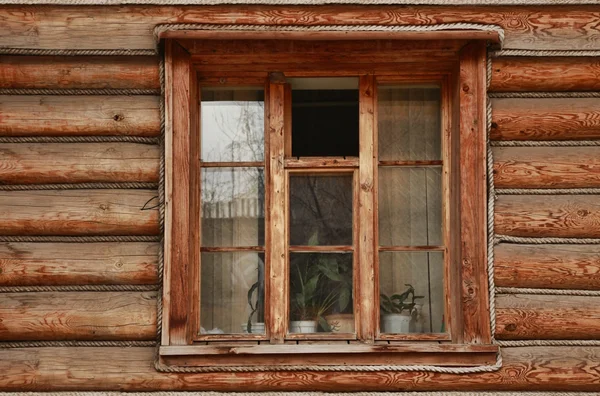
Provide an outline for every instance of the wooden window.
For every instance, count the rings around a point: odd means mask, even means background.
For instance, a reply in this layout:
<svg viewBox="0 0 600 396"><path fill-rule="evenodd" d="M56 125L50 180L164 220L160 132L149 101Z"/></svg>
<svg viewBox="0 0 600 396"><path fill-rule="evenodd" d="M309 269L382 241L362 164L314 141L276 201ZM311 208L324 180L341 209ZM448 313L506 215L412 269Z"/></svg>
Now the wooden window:
<svg viewBox="0 0 600 396"><path fill-rule="evenodd" d="M421 42L394 40L336 41L245 40L240 42L216 40L191 41L170 39L166 42L167 86L165 285L161 360L167 364L197 366L218 365L389 364L481 365L495 363L497 348L491 344L486 267L485 80L485 43L451 39Z"/></svg>

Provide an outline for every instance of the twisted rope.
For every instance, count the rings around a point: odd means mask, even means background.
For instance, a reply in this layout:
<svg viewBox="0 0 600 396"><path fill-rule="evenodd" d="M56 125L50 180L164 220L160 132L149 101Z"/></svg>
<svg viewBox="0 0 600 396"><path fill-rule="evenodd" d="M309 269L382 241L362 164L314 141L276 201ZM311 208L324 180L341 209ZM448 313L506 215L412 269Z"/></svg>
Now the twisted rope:
<svg viewBox="0 0 600 396"><path fill-rule="evenodd" d="M80 95L123 95L127 96L138 95L152 95L156 96L160 94L160 91L155 89L28 89L2 88L0 91L0 95Z"/></svg>
<svg viewBox="0 0 600 396"><path fill-rule="evenodd" d="M156 50L138 49L119 49L115 50L97 49L40 49L18 48L0 48L0 55L14 55L37 56L156 56L157 54ZM11 4L4 0L3 0L3 4ZM7 0L11 2L15 0ZM21 4L26 4L25 2ZM72 1L76 2L77 0Z"/></svg>
<svg viewBox="0 0 600 396"><path fill-rule="evenodd" d="M159 291L157 297L157 342L160 346L162 336L163 306L163 302L162 298L163 292L164 266L164 250L165 220L165 135L166 129L165 116L165 73L164 48L158 47L161 53L159 65L159 74L161 97L159 105L160 123L160 134L159 143L160 149L159 180L159 187L158 191L159 195L159 228L161 238L158 253L158 261ZM155 358L155 364L158 364L158 358Z"/></svg>
<svg viewBox="0 0 600 396"><path fill-rule="evenodd" d="M495 190L497 195L581 195L600 194L600 188L573 188L571 189L499 189Z"/></svg>
<svg viewBox="0 0 600 396"><path fill-rule="evenodd" d="M497 344L502 347L520 347L543 346L600 346L600 340L520 340L516 341L502 340L498 340Z"/></svg>
<svg viewBox="0 0 600 396"><path fill-rule="evenodd" d="M584 5L595 5L600 4L599 0L529 0L525 3L524 0L3 0L3 4L17 4L38 5L42 4L61 5L205 5L318 5L340 4L347 5L440 5L444 6L475 5Z"/></svg>
<svg viewBox="0 0 600 396"><path fill-rule="evenodd" d="M549 141L521 141L512 140L508 141L493 141L489 143L493 147L569 147L592 146L600 146L600 140L589 140Z"/></svg>
<svg viewBox="0 0 600 396"><path fill-rule="evenodd" d="M503 287L498 287L496 290L496 294L525 294L548 295L558 295L581 296L600 296L600 290L585 290L563 289L549 289L527 288Z"/></svg>
<svg viewBox="0 0 600 396"><path fill-rule="evenodd" d="M156 341L24 341L22 342L0 342L0 349L5 348L29 348L52 347L152 347L156 345Z"/></svg>
<svg viewBox="0 0 600 396"><path fill-rule="evenodd" d="M115 292L119 291L138 292L155 291L159 290L159 285L62 285L58 286L8 286L0 287L0 293L19 293L42 292Z"/></svg>
<svg viewBox="0 0 600 396"><path fill-rule="evenodd" d="M133 236L129 235L127 236L0 236L0 242L42 242L65 243L91 243L114 242L160 242L160 236Z"/></svg>
<svg viewBox="0 0 600 396"><path fill-rule="evenodd" d="M87 183L65 184L40 184L18 185L0 185L0 191L14 191L37 190L66 190L89 189L150 189L155 190L159 187L157 183L129 182L127 183Z"/></svg>
<svg viewBox="0 0 600 396"><path fill-rule="evenodd" d="M533 57L537 56L542 57L595 57L600 56L600 50L535 50L513 49L505 49L496 51L491 54L492 57L513 56L522 56Z"/></svg>
<svg viewBox="0 0 600 396"><path fill-rule="evenodd" d="M600 98L600 92L498 92L494 93L489 93L488 96L490 98Z"/></svg>
<svg viewBox="0 0 600 396"><path fill-rule="evenodd" d="M598 392L526 392L503 391L493 392L427 391L375 392L345 392L341 393L335 392L295 392L285 391L263 392L226 392L204 391L157 391L145 392L91 391L57 391L40 393L32 392L0 392L0 396L114 396L224 396L228 395L243 396L598 396Z"/></svg>
<svg viewBox="0 0 600 396"><path fill-rule="evenodd" d="M600 239L594 238L567 238L545 237L521 237L505 235L496 235L495 239L495 243L507 242L508 243L531 244L600 244Z"/></svg>
<svg viewBox="0 0 600 396"><path fill-rule="evenodd" d="M0 137L0 143L112 143L116 142L123 143L137 143L154 145L158 143L158 138L154 137L132 136L12 136L8 137Z"/></svg>

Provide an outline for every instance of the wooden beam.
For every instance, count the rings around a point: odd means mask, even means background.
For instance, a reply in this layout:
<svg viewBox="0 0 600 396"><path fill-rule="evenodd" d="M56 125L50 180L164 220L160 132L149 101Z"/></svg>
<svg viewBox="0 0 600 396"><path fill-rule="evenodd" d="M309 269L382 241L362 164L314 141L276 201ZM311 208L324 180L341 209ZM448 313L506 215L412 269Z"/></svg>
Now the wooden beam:
<svg viewBox="0 0 600 396"><path fill-rule="evenodd" d="M33 95L29 96L1 95L0 100L0 136L37 136L100 135L120 135L157 136L160 130L159 109L159 96L41 96Z"/></svg>
<svg viewBox="0 0 600 396"><path fill-rule="evenodd" d="M3 56L0 60L0 88L27 89L160 89L159 79L158 58L151 56L139 56L135 57L121 56L81 56L77 57L55 56Z"/></svg>
<svg viewBox="0 0 600 396"><path fill-rule="evenodd" d="M566 195L562 196L554 195L543 196L521 195L519 196L499 196L496 202L495 211L495 229L497 234L502 234L527 237L551 237L600 238L600 203L597 196L591 195Z"/></svg>
<svg viewBox="0 0 600 396"><path fill-rule="evenodd" d="M562 339L591 340L600 338L600 297L552 295L518 295L498 295L496 301L496 338L501 339L513 340L540 339Z"/></svg>
<svg viewBox="0 0 600 396"><path fill-rule="evenodd" d="M600 187L600 147L494 147L493 151L494 167L494 182L496 188L577 188Z"/></svg>
<svg viewBox="0 0 600 396"><path fill-rule="evenodd" d="M158 235L158 209L141 210L145 207L153 207L158 192L150 190L72 190L54 191L0 191L0 235Z"/></svg>
<svg viewBox="0 0 600 396"><path fill-rule="evenodd" d="M531 92L538 91L542 92L579 91L600 91L600 64L597 58L593 57L500 57L493 59L492 68L492 76L490 91L495 92Z"/></svg>
<svg viewBox="0 0 600 396"><path fill-rule="evenodd" d="M574 289L600 289L600 246L594 245L519 245L502 243L496 246L494 254L495 262L495 278L496 286L503 287Z"/></svg>
<svg viewBox="0 0 600 396"><path fill-rule="evenodd" d="M0 301L0 315L2 322L0 329L0 340L6 341L25 340L153 340L156 336L156 292L34 292L30 293L4 293Z"/></svg>
<svg viewBox="0 0 600 396"><path fill-rule="evenodd" d="M159 152L159 147L154 145L127 143L81 143L75 144L55 143L26 144L18 143L16 144L0 144L0 183L11 184L77 183L98 182L158 182Z"/></svg>
<svg viewBox="0 0 600 396"><path fill-rule="evenodd" d="M600 138L600 98L558 98L526 99L504 98L500 99L492 99L492 116L491 139L496 140L583 140Z"/></svg>
<svg viewBox="0 0 600 396"><path fill-rule="evenodd" d="M121 284L155 284L158 280L157 262L158 258L158 244L137 242L123 243L112 242L106 243L10 243L0 243L0 285L5 286L59 285L86 285L97 284L102 285Z"/></svg>

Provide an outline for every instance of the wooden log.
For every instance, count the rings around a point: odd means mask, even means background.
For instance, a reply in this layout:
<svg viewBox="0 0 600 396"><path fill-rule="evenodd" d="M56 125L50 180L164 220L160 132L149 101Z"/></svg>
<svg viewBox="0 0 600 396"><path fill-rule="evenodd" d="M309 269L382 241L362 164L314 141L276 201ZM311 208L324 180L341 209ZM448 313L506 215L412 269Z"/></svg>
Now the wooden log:
<svg viewBox="0 0 600 396"><path fill-rule="evenodd" d="M555 295L518 295L499 295L496 299L496 338L500 339L515 340L540 339L600 339L600 297Z"/></svg>
<svg viewBox="0 0 600 396"><path fill-rule="evenodd" d="M142 210L145 206L153 208L157 199L157 192L150 190L65 190L61 191L0 191L0 235L158 235L158 209Z"/></svg>
<svg viewBox="0 0 600 396"><path fill-rule="evenodd" d="M154 284L158 282L158 243L0 243L0 286L63 285L91 285Z"/></svg>
<svg viewBox="0 0 600 396"><path fill-rule="evenodd" d="M84 389L88 391L238 391L242 389L247 392L288 391L321 391L328 392L363 391L455 391L596 391L600 383L597 368L600 363L600 347L526 347L502 349L503 365L498 371L462 375L443 373L394 371L331 372L305 371L294 373L280 371L262 372L182 373L164 373L156 371L154 364L155 348L97 348L29 348L0 350L0 388L4 391L59 391Z"/></svg>
<svg viewBox="0 0 600 396"><path fill-rule="evenodd" d="M32 136L39 135L43 136L88 135L120 135L157 136L160 130L159 109L159 96L27 96L1 95L0 100L0 136Z"/></svg>
<svg viewBox="0 0 600 396"><path fill-rule="evenodd" d="M597 196L590 195L582 196L565 195L561 196L542 196L523 195L519 196L501 196L497 199L495 209L495 229L497 234L527 237L549 237L600 238L600 201Z"/></svg>
<svg viewBox="0 0 600 396"><path fill-rule="evenodd" d="M600 289L600 246L594 245L528 245L500 244L495 247L494 253L495 263L495 278L496 286L503 287L576 289Z"/></svg>
<svg viewBox="0 0 600 396"><path fill-rule="evenodd" d="M27 144L18 143L14 144L0 144L0 184L78 183L93 182L158 182L158 171L160 154L158 146L141 144L125 143L109 143L69 144L59 143Z"/></svg>
<svg viewBox="0 0 600 396"><path fill-rule="evenodd" d="M577 188L600 187L600 147L514 147L509 148L495 147L493 151L494 167L494 180L496 188Z"/></svg>
<svg viewBox="0 0 600 396"><path fill-rule="evenodd" d="M125 56L87 56L75 57L53 56L3 56L0 60L0 88L45 89L160 89L159 81L158 58L150 56L129 57Z"/></svg>
<svg viewBox="0 0 600 396"><path fill-rule="evenodd" d="M492 78L489 90L495 92L574 91L600 91L600 61L594 57L546 57L542 58L536 57L500 57L493 59L492 68Z"/></svg>
<svg viewBox="0 0 600 396"><path fill-rule="evenodd" d="M0 300L0 316L3 320L0 324L0 340L153 340L156 336L156 292L37 292L33 293L5 293Z"/></svg>
<svg viewBox="0 0 600 396"><path fill-rule="evenodd" d="M600 138L600 98L564 98L522 99L504 98L502 99L492 99L492 114L491 139L496 140L583 140Z"/></svg>

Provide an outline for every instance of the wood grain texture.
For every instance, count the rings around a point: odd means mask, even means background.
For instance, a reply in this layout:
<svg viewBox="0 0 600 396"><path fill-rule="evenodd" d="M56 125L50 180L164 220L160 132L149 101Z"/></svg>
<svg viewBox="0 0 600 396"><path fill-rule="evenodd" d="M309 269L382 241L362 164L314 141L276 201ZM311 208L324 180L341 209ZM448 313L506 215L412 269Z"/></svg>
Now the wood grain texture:
<svg viewBox="0 0 600 396"><path fill-rule="evenodd" d="M523 195L519 196L499 196L496 202L495 211L495 229L497 234L528 237L571 237L582 238L586 237L595 238L600 237L600 201L597 196L591 195L582 196L572 195L536 196Z"/></svg>
<svg viewBox="0 0 600 396"><path fill-rule="evenodd" d="M0 88L43 89L102 89L106 88L115 89L159 89L158 58L149 56L138 56L134 57L120 56L91 56L71 57L49 56L3 56L0 60Z"/></svg>
<svg viewBox="0 0 600 396"><path fill-rule="evenodd" d="M17 143L15 144L0 144L0 184L78 183L93 182L157 182L160 153L158 146L132 143L85 143L71 144L59 143L27 144Z"/></svg>
<svg viewBox="0 0 600 396"><path fill-rule="evenodd" d="M9 243L0 243L0 286L62 285L155 284L158 280L158 243Z"/></svg>
<svg viewBox="0 0 600 396"><path fill-rule="evenodd" d="M528 245L500 244L495 247L494 253L495 263L495 282L498 287L546 288L571 289L600 289L600 247L596 245Z"/></svg>
<svg viewBox="0 0 600 396"><path fill-rule="evenodd" d="M493 59L492 68L492 78L489 90L493 92L578 91L595 91L600 90L600 61L593 57L546 57L542 58L536 57L500 57Z"/></svg>
<svg viewBox="0 0 600 396"><path fill-rule="evenodd" d="M577 296L537 295L517 295L498 295L496 299L496 338L501 339L517 340L536 339L600 339L600 297Z"/></svg>
<svg viewBox="0 0 600 396"><path fill-rule="evenodd" d="M0 340L153 340L156 336L156 292L39 292L35 293L5 293L0 300Z"/></svg>
<svg viewBox="0 0 600 396"><path fill-rule="evenodd" d="M163 390L210 391L272 391L327 391L331 392L354 391L485 391L596 391L600 385L597 369L600 364L600 347L527 347L502 349L503 367L495 372L462 375L424 372L308 372L292 373L288 372L171 374L156 372L153 363L155 348L75 348L33 348L0 350L0 388L4 391L60 391L84 389L88 391L159 391Z"/></svg>
<svg viewBox="0 0 600 396"><path fill-rule="evenodd" d="M494 182L496 188L577 188L600 187L600 147L516 147L512 148L494 147L493 152L494 166Z"/></svg>
<svg viewBox="0 0 600 396"><path fill-rule="evenodd" d="M600 49L597 28L598 11L596 6L544 7L528 6L459 7L411 6L403 7L382 5L377 7L359 6L265 6L230 7L224 6L205 7L129 6L107 6L103 7L67 6L40 7L32 6L4 6L0 14L3 23L0 46L26 48L134 48L155 49L152 29L156 24L175 23L304 25L380 24L385 25L414 24L418 25L463 22L495 24L505 29L506 36L504 46L508 49Z"/></svg>
<svg viewBox="0 0 600 396"><path fill-rule="evenodd" d="M159 109L159 96L28 96L2 95L0 99L0 136L33 136L96 135L120 135L157 136L160 130Z"/></svg>
<svg viewBox="0 0 600 396"><path fill-rule="evenodd" d="M156 199L157 192L150 190L65 190L61 191L0 191L0 235L158 235L158 209L141 210L146 205L153 208L152 201Z"/></svg>
<svg viewBox="0 0 600 396"><path fill-rule="evenodd" d="M492 99L492 122L490 138L494 140L578 140L595 139L600 137L600 98L576 98L508 99Z"/></svg>

